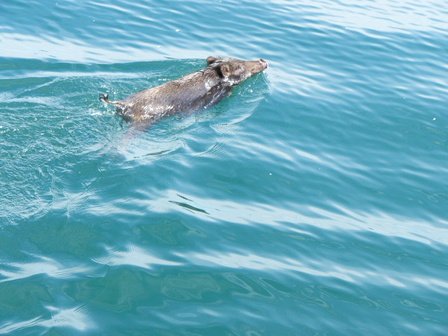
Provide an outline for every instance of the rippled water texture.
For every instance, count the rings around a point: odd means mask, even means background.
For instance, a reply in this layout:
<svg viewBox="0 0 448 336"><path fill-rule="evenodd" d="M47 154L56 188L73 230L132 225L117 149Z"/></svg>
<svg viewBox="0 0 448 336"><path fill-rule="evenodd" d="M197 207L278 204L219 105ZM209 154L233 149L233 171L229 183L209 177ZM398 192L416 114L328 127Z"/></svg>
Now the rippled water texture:
<svg viewBox="0 0 448 336"><path fill-rule="evenodd" d="M0 1L0 335L226 335L446 335L448 328L448 164L448 81L448 4L444 1L196 1ZM269 61L270 68L234 89L232 96L205 112L165 119L143 134L129 136L129 126L97 98L104 91L115 100L200 69L211 54Z"/></svg>

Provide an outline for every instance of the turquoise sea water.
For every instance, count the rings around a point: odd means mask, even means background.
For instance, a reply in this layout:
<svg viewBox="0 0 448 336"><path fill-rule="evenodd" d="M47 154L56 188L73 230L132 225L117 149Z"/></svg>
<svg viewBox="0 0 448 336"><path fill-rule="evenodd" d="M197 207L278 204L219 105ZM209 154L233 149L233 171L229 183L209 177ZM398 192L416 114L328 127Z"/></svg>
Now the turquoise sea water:
<svg viewBox="0 0 448 336"><path fill-rule="evenodd" d="M448 335L448 4L441 0L286 1L160 1L14 0L0 3L0 335L236 335ZM97 98L99 93L108 92L114 100L204 67L206 57L212 55L268 60L270 68L235 89L232 96L211 109L182 119L170 117L136 138L126 138L127 125Z"/></svg>

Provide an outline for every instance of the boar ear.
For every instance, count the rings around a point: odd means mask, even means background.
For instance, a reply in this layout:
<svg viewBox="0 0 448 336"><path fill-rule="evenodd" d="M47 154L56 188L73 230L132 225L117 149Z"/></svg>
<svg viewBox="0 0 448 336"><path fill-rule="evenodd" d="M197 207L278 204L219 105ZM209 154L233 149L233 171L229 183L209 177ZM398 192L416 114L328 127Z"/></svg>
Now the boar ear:
<svg viewBox="0 0 448 336"><path fill-rule="evenodd" d="M230 64L229 63L225 63L220 67L221 73L222 73L224 77L228 77L230 76L232 72L232 68Z"/></svg>
<svg viewBox="0 0 448 336"><path fill-rule="evenodd" d="M218 58L211 56L207 57L207 61L206 59L208 65L209 65L215 62L215 60L216 62Z"/></svg>

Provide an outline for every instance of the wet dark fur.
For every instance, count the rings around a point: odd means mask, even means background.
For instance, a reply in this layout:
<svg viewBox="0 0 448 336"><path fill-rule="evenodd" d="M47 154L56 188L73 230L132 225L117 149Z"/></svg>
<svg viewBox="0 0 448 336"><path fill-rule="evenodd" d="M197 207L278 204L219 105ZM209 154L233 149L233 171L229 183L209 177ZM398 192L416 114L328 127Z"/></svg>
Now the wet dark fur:
<svg viewBox="0 0 448 336"><path fill-rule="evenodd" d="M268 67L267 62L261 59L256 61L246 61L234 58L220 58L209 56L207 60L207 67L156 87L144 90L129 96L121 101L110 101L107 94L100 95L100 100L117 105L117 113L127 120L142 125L149 126L161 118L184 112L191 112L215 105L230 94L231 88L244 81L251 76L264 70Z"/></svg>

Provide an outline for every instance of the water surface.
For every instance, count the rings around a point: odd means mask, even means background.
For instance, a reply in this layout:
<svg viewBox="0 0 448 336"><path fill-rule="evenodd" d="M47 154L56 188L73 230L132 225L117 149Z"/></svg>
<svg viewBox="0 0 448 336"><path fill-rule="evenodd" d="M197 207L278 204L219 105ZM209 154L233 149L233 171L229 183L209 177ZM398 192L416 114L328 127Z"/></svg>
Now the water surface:
<svg viewBox="0 0 448 336"><path fill-rule="evenodd" d="M139 1L14 1L0 3L0 320L0 334L21 335L446 335L448 320L448 261L448 178L447 157L448 141L447 96L448 7L444 1L301 1ZM185 118L167 118L135 138L127 138L128 125L97 99L100 92L108 92L115 100L205 67L205 58L212 55L268 60L270 69L237 87L230 97L211 109Z"/></svg>

